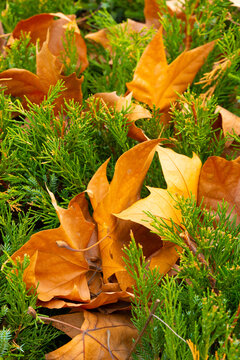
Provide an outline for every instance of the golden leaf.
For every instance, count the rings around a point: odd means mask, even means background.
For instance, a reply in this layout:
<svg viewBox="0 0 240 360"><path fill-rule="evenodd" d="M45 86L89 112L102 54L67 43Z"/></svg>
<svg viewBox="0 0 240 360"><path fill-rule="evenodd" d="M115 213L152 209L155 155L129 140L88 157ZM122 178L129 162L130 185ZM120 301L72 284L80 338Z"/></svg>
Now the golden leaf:
<svg viewBox="0 0 240 360"><path fill-rule="evenodd" d="M183 93L192 82L195 76L203 64L209 53L214 48L214 41L206 44L199 47L182 53L169 65L167 64L162 37L162 26L144 51L140 59L131 82L127 84L128 89L133 92L133 97L147 104L151 107L154 105L162 111L165 112L169 109L170 105L177 97L177 93Z"/></svg>

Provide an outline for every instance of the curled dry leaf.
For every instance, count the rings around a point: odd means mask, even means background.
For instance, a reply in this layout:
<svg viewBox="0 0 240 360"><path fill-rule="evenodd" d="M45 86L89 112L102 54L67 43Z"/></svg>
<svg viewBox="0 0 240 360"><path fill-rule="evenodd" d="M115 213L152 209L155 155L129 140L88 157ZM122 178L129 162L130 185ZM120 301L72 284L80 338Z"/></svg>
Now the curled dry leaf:
<svg viewBox="0 0 240 360"><path fill-rule="evenodd" d="M120 300L128 302L133 295L130 293L119 289L118 284L107 284L110 286L104 286L102 282L101 271L101 262L96 251L84 251L88 245L97 241L94 230L95 226L88 212L88 206L84 192L72 199L67 210L58 206L53 194L49 192L52 200L53 205L58 215L61 225L58 229L42 231L32 236L28 242L12 256L13 260L20 256L21 260L26 252L30 257L30 264L24 272L24 280L28 288L35 287L39 284L37 291L39 305L50 308L56 308L69 307L91 309L104 305L118 302ZM81 250L81 252L77 252L62 248L57 245L58 241L66 243L74 250ZM93 248L97 250L97 246Z"/></svg>
<svg viewBox="0 0 240 360"><path fill-rule="evenodd" d="M158 189L151 189L152 193L148 198L139 201L141 188L145 177L157 149L168 186L168 191L173 195L189 196L191 192L196 195L198 177L201 165L199 158L195 155L190 159L171 150L162 148L158 146L160 139L143 142L135 146L121 156L116 163L114 176L110 184L107 179L106 172L108 160L100 167L89 183L87 190L92 204L94 222L89 214L84 192L72 199L67 210L58 206L52 192L50 195L61 224L59 228L51 230L45 230L33 235L29 241L13 255L13 260L18 257L22 259L25 253L30 256L30 264L23 275L28 288L35 287L39 283L37 291L40 305L52 308L70 307L90 309L119 301L129 301L132 294L126 290L132 286L133 280L126 271L122 249L130 240L131 229L137 242L142 245L144 255L151 259L151 266L158 265L163 273L167 272L179 257L174 245L167 243L163 243L159 235L149 232L153 229L150 224L143 221L143 211L149 210L155 215L167 219L171 218L179 224L181 220L181 214L174 209L174 201L166 190ZM138 213L131 211L136 208ZM97 224L97 233L95 228Z"/></svg>
<svg viewBox="0 0 240 360"><path fill-rule="evenodd" d="M126 314L114 314L108 315L83 311L83 312L57 316L52 319L56 320L51 324L62 331L72 338L70 342L58 349L46 355L47 360L63 359L93 360L91 359L106 360L122 360L126 359L132 344L132 339L137 338L137 332L130 320L130 316Z"/></svg>
<svg viewBox="0 0 240 360"><path fill-rule="evenodd" d="M90 294L87 282L87 273L89 270L89 265L83 252L73 252L57 246L56 241L64 241L70 245L73 249L84 249L88 244L94 231L95 226L93 222L86 219L84 213L87 203L83 192L70 201L69 205L67 210L58 207L52 195L53 202L57 212L61 225L58 229L45 230L35 234L31 237L29 241L11 256L14 260L18 257L23 258L24 254L30 255L30 265L24 274L28 288L32 286L36 287L39 282L37 290L39 300L48 301L55 297L67 298L69 300L86 302L90 300Z"/></svg>
<svg viewBox="0 0 240 360"><path fill-rule="evenodd" d="M152 230L155 230L152 225L149 217L143 212L149 212L157 217L164 219L164 221L173 221L177 224L181 225L181 211L174 208L176 196L183 196L187 198L192 194L197 197L198 182L201 166L201 162L198 156L195 153L192 158L188 158L187 156L175 153L173 150L158 146L157 150L165 179L167 184L167 189L149 188L151 194L147 197L136 202L131 206L122 212L114 215L121 219L134 221L147 227ZM166 273L175 263L178 258L178 252L175 250L181 250L172 243L164 241L162 248L157 251L151 258L150 266L153 267L158 266L161 273Z"/></svg>
<svg viewBox="0 0 240 360"><path fill-rule="evenodd" d="M228 214L232 210L231 218L235 215L237 216L237 223L240 224L240 163L239 158L235 160L229 161L220 157L214 156L207 159L207 160L203 166L201 171L199 183L198 198L198 204L200 204L203 197L203 206L205 206L209 209L216 211L219 203L219 206L223 199L229 204Z"/></svg>
<svg viewBox="0 0 240 360"><path fill-rule="evenodd" d="M122 211L139 199L141 187L154 155L157 146L161 140L151 140L139 144L122 155L116 163L115 174L110 184L107 179L106 174L107 161L100 167L88 185L88 191L94 211L93 216L97 224L98 236L96 236L95 225L89 214L86 200L83 193L72 199L67 210L65 210L58 206L54 197L50 192L52 202L57 212L61 225L58 229L46 230L33 235L29 241L13 255L13 259L20 258L26 253L30 256L30 264L23 275L28 288L38 285L38 298L41 304L48 307L64 307L69 306L91 308L116 302L120 300L129 301L132 294L124 290L132 285L133 281L126 271L124 262L122 258L122 247L130 241L130 228L134 233L137 241L143 245L145 255L149 256L162 246L161 239L155 234L151 234L149 229L139 224L116 218L112 213ZM94 243L99 247L99 253L92 253ZM90 244L92 248L88 250Z"/></svg>
<svg viewBox="0 0 240 360"><path fill-rule="evenodd" d="M195 76L203 64L209 53L214 48L214 42L211 42L194 49L182 52L169 66L167 63L162 37L162 26L144 51L135 70L133 80L127 84L128 89L133 92L133 97L147 104L152 108L154 105L162 111L167 112L171 103L178 97L177 93L182 94L192 82Z"/></svg>
<svg viewBox="0 0 240 360"><path fill-rule="evenodd" d="M159 4L157 0L145 0L144 13L146 24L148 26L153 26L158 29L160 26L160 16L162 15L161 10ZM173 15L176 14L176 16L180 18L184 18L184 15L182 11L182 7L184 6L185 1L183 0L169 0L171 1L166 1L166 5L169 12L169 13Z"/></svg>
<svg viewBox="0 0 240 360"><path fill-rule="evenodd" d="M222 122L222 127L224 136L227 136L227 134L233 134L235 131L236 135L240 135L240 117L234 114L220 106L217 106L216 111L217 112L220 114ZM234 139L229 139L225 144L226 147L228 147L232 144L233 140Z"/></svg>
<svg viewBox="0 0 240 360"><path fill-rule="evenodd" d="M95 41L95 42L100 44L105 48L112 52L112 48L108 37L109 35L109 29L102 29L94 33L90 33L85 36L85 38ZM111 28L112 30L120 28L124 31L125 29L128 34L130 34L133 32L141 32L147 26L143 23L137 22L133 20L129 19L127 19L127 21L123 23L115 25Z"/></svg>
<svg viewBox="0 0 240 360"><path fill-rule="evenodd" d="M115 289L112 291L103 291L100 288L99 292L100 292L97 296L93 298L88 302L84 302L70 301L62 299L53 298L52 300L48 301L39 301L38 304L45 307L52 309L59 309L64 307L78 309L85 309L89 310L98 308L104 305L113 304L122 301L126 303L129 303L133 297L133 293L126 291L119 291ZM112 283L111 286L116 288L117 283ZM105 288L102 286L103 290Z"/></svg>
<svg viewBox="0 0 240 360"><path fill-rule="evenodd" d="M21 98L25 107L27 104L25 96L33 103L40 104L48 92L51 85L56 85L58 80L63 80L65 88L61 95L55 102L55 111L57 112L64 103L63 99L67 100L72 98L81 103L82 99L81 85L84 78L78 79L75 73L68 76L60 75L61 71L61 65L57 62L57 58L49 51L48 42L48 38L42 46L41 50L37 54L37 73L36 75L25 69L9 69L0 73L0 85L7 86L6 94L10 94L13 96Z"/></svg>
<svg viewBox="0 0 240 360"><path fill-rule="evenodd" d="M25 20L21 20L16 26L8 43L10 45L15 39L19 39L22 32L30 33L31 41L35 45L39 38L40 49L44 42L48 39L48 46L51 53L57 57L58 65L62 64L61 55L65 53L65 50L62 42L66 40L65 32L67 28L74 28L75 41L76 49L77 47L78 61L77 66L81 66L81 73L88 66L87 53L86 45L81 35L76 23L75 19L75 15L69 15L67 16L61 13L52 14L43 14L35 15ZM55 20L54 17L58 17L60 19Z"/></svg>
<svg viewBox="0 0 240 360"><path fill-rule="evenodd" d="M125 270L125 265L122 257L123 253L122 251L123 245L128 243L130 239L130 229L132 229L136 240L142 243L143 247L146 251L151 253L159 248L161 242L158 236L150 234L149 230L139 225L116 218L112 213L118 213L125 209L139 199L142 184L151 163L157 146L160 140L147 141L137 145L122 155L116 163L114 176L110 184L107 184L106 171L106 162L101 166L91 180L88 186L87 190L94 210L93 217L98 226L98 230L99 238L107 237L104 241L99 244L102 262L102 269L105 284L111 276L115 274L122 290L125 290L132 285L132 280ZM101 187L100 179L103 179L103 191L99 190L99 186Z"/></svg>
<svg viewBox="0 0 240 360"><path fill-rule="evenodd" d="M111 93L98 93L94 94L95 98L101 99L105 102L108 107L114 108L118 111L128 108L130 108L129 112L126 116L129 122L129 127L128 136L140 142L148 140L147 136L144 134L143 130L139 128L135 125L135 121L142 118L151 118L151 114L148 110L141 106L136 104L132 103L132 92L126 96L118 96L115 91Z"/></svg>

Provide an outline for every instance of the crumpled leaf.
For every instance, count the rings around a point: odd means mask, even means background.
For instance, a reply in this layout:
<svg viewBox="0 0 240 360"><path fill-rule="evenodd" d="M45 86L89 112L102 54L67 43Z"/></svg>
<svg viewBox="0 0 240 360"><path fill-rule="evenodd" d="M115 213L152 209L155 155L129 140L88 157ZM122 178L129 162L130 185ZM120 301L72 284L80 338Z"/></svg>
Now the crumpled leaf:
<svg viewBox="0 0 240 360"><path fill-rule="evenodd" d="M234 114L220 106L218 106L217 105L216 110L220 114L222 122L222 127L224 136L226 136L228 134L233 134L235 131L236 135L240 135L240 117ZM232 144L233 140L234 139L230 139L226 141L225 146L228 147Z"/></svg>
<svg viewBox="0 0 240 360"><path fill-rule="evenodd" d="M118 283L112 283L110 284L114 291L102 291L104 283L101 290L100 288L101 293L96 297L92 298L89 302L83 302L71 301L60 299L53 298L52 300L48 301L38 301L38 305L46 307L52 309L59 309L64 307L78 309L89 309L87 310L98 308L101 306L111 304L117 303L119 301L130 302L133 297L133 294L127 291L121 291L113 288L119 288Z"/></svg>
<svg viewBox="0 0 240 360"><path fill-rule="evenodd" d="M94 231L95 225L92 221L87 220L84 214L87 203L83 192L71 200L67 210L63 209L57 206L55 199L52 194L53 203L56 209L61 224L59 228L41 231L31 236L30 240L12 255L13 261L18 257L23 258L25 253L30 256L30 265L26 270L25 277L28 288L31 286L36 287L39 282L37 290L38 298L43 301L48 301L55 297L67 298L69 300L86 302L90 300L90 294L87 282L87 273L89 270L89 265L85 257L84 252L75 252L62 248L58 247L56 241L63 241L70 245L73 249L85 249L89 242Z"/></svg>
<svg viewBox="0 0 240 360"><path fill-rule="evenodd" d="M95 42L100 44L105 48L112 52L112 48L108 37L109 33L109 29L104 28L96 32L87 34L85 38L95 41ZM127 19L127 21L120 24L115 25L111 28L122 28L124 31L126 28L127 33L137 32L141 32L147 26L143 23L137 22L133 20L129 19Z"/></svg>
<svg viewBox="0 0 240 360"><path fill-rule="evenodd" d="M188 158L187 156L175 153L173 150L158 146L157 150L165 179L167 184L167 189L154 188L148 187L150 194L149 196L136 202L131 206L120 213L115 213L115 216L121 219L134 221L147 227L152 230L154 230L149 217L143 212L149 212L157 217L161 218L166 222L171 220L180 225L181 223L181 211L174 208L176 196L183 196L187 199L191 194L197 197L198 182L201 166L201 162L198 156L195 153L192 158ZM171 266L175 263L178 258L178 254L175 248L180 249L180 248L171 243L164 241L163 246L157 253L152 256L150 266L153 267L158 266L160 271L164 273L170 270Z"/></svg>
<svg viewBox="0 0 240 360"><path fill-rule="evenodd" d="M114 176L109 186L107 185L106 172L106 162L100 167L89 183L87 190L94 210L93 217L98 226L98 230L99 238L107 238L99 244L102 262L102 267L104 280L105 284L111 276L115 274L122 290L126 290L126 288L132 285L132 280L125 270L125 265L122 259L122 248L124 244L127 244L130 239L130 229L132 229L136 240L143 241L143 249L145 248L144 243L148 249L147 242L152 247L151 251L157 250L158 246L156 239L160 242L158 237L137 224L120 220L111 214L118 213L125 209L139 199L142 184L153 158L157 145L161 140L147 141L137 145L122 155L116 163ZM98 187L102 185L98 180L104 178L104 192L99 192ZM155 241L150 242L151 236Z"/></svg>
<svg viewBox="0 0 240 360"><path fill-rule="evenodd" d="M140 142L148 140L147 136L144 134L143 130L139 128L135 125L135 121L142 118L151 118L151 113L146 109L140 105L135 105L137 104L132 103L132 93L130 93L126 96L117 96L116 91L109 93L95 93L93 97L101 99L110 107L114 108L115 107L118 112L122 110L130 107L130 112L126 115L130 125L129 126L128 136Z"/></svg>
<svg viewBox="0 0 240 360"><path fill-rule="evenodd" d="M66 40L65 32L67 28L74 28L75 41L76 49L77 47L78 61L77 66L81 66L81 72L85 70L88 65L86 44L81 36L80 32L75 20L76 19L75 15L65 15L61 13L46 13L42 14L35 15L25 20L21 20L16 26L12 33L12 35L8 42L9 46L16 39L20 38L22 32L30 33L31 41L34 45L39 38L40 49L44 42L48 39L48 44L49 50L52 54L56 56L58 65L62 65L61 54L66 53L62 42ZM60 19L54 20L55 17L59 17Z"/></svg>
<svg viewBox="0 0 240 360"><path fill-rule="evenodd" d="M160 26L160 17L162 14L160 10L161 10L157 0L145 0L144 13L146 24L148 26L153 26L158 29ZM177 14L176 15L177 17L184 18L184 15L182 11L182 8L185 2L184 0L169 0L171 1L166 1L167 8L171 15Z"/></svg>
<svg viewBox="0 0 240 360"><path fill-rule="evenodd" d="M51 324L64 332L73 339L68 343L60 348L50 353L45 356L47 360L62 359L67 359L90 360L94 359L103 360L111 360L113 359L124 360L129 353L132 343L132 339L137 338L137 331L130 320L130 316L126 314L114 314L108 315L84 311L82 312L56 316L52 318L63 322L67 324L55 322Z"/></svg>
<svg viewBox="0 0 240 360"><path fill-rule="evenodd" d="M55 102L55 111L57 112L63 104L63 99L67 100L72 98L81 103L82 97L81 85L84 78L78 79L75 73L68 76L59 75L61 74L61 68L55 56L49 51L48 44L48 39L44 43L41 49L37 54L37 73L36 75L25 69L9 69L0 73L0 85L7 86L6 93L16 97L20 97L24 106L28 105L27 104L25 96L33 103L40 104L48 92L51 85L56 85L58 80L63 80L66 89L62 92L60 97Z"/></svg>
<svg viewBox="0 0 240 360"><path fill-rule="evenodd" d="M151 234L149 229L138 224L118 219L111 212L118 212L135 202L139 197L142 184L160 140L152 140L139 144L122 155L117 162L114 177L109 185L106 175L107 160L98 170L90 182L87 190L91 200L94 211L93 215L98 227L98 237L96 237L95 225L89 214L86 200L83 193L71 200L67 211L58 206L54 197L50 192L52 202L57 212L61 225L58 229L46 230L33 235L29 241L13 255L13 260L18 256L22 257L26 252L30 257L30 264L23 277L28 287L35 287L39 281L38 294L39 303L50 308L72 306L79 308L92 308L116 302L120 300L129 301L132 296L126 289L132 285L133 281L126 271L124 262L122 258L122 248L130 239L130 229L134 232L137 241L143 245L145 253L148 257L162 246L161 239L155 234ZM92 246L99 246L99 253L92 253ZM82 252L75 252L78 248ZM114 273L116 277L110 278Z"/></svg>
<svg viewBox="0 0 240 360"><path fill-rule="evenodd" d="M201 202L202 198L204 198L203 202L203 206L216 211L218 206L222 202L223 198L229 205L228 214L233 209L231 216L231 218L235 215L237 215L237 223L240 224L240 158L230 161L220 157L213 156L208 158L202 168L199 181L198 200L198 204L202 203Z"/></svg>
<svg viewBox="0 0 240 360"><path fill-rule="evenodd" d="M133 80L127 84L128 89L133 92L133 97L147 104L152 108L154 105L162 111L165 112L169 110L170 104L178 97L177 93L182 94L192 82L195 76L203 64L209 53L214 48L214 41L188 51L185 51L181 54L169 65L167 64L162 37L162 26L144 51L135 70Z"/></svg>

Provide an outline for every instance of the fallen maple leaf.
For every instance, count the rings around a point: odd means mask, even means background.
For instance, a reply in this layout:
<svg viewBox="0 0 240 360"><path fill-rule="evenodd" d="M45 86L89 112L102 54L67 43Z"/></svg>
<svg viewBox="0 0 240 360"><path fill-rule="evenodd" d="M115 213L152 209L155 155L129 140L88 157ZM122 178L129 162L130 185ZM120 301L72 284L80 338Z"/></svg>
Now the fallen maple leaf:
<svg viewBox="0 0 240 360"><path fill-rule="evenodd" d="M12 257L15 261L17 257L23 258L25 253L30 256L30 264L23 276L28 288L35 287L39 284L37 290L38 298L43 301L48 301L57 296L74 301L81 301L86 302L90 300L90 294L87 282L87 273L89 270L89 265L85 257L84 252L75 252L59 247L56 242L63 241L70 245L74 249L85 249L89 242L93 233L95 226L93 222L86 219L84 214L87 203L83 192L70 201L69 206L67 210L59 208L54 200L54 205L57 211L61 225L56 229L42 231L33 235L28 242L15 252Z"/></svg>
<svg viewBox="0 0 240 360"><path fill-rule="evenodd" d="M109 36L111 33L111 31L118 30L116 29L120 28L124 31L125 31L129 34L133 33L134 32L141 32L145 27L146 29L146 24L134 21L135 20L127 19L127 21L120 24L115 25L110 28L112 29L107 29L105 28L93 33L90 33L85 36L85 38L95 41L95 42L100 44L105 48L112 52L112 47L109 40Z"/></svg>
<svg viewBox="0 0 240 360"><path fill-rule="evenodd" d="M114 291L104 291L105 285L107 284L102 284L102 288L99 289L99 294L95 297L90 300L85 302L76 301L70 301L62 299L54 298L49 301L38 301L38 305L46 307L50 309L70 308L79 309L85 309L89 310L98 308L104 305L105 306L109 304L114 304L120 301L124 302L129 304L134 295L131 292L114 289ZM113 288L115 287L117 288L119 287L118 283L112 283L109 285ZM24 279L25 283L27 281Z"/></svg>
<svg viewBox="0 0 240 360"><path fill-rule="evenodd" d="M147 227L152 230L155 230L151 223L150 218L143 212L148 212L157 217L162 218L165 222L172 221L180 225L181 223L181 211L174 208L176 201L176 196L182 196L186 198L190 197L191 193L196 199L197 195L198 183L201 166L201 162L198 156L195 153L192 158L188 158L187 156L175 153L173 150L158 146L157 150L165 179L167 184L167 189L152 188L148 187L151 194L147 197L136 202L131 206L120 213L114 215L118 217L118 218L135 222ZM165 241L162 248L158 250L155 254L151 256L151 261L150 266L153 267L158 266L161 273L165 274L175 263L178 258L178 253L176 249L180 250L180 248L173 244Z"/></svg>
<svg viewBox="0 0 240 360"><path fill-rule="evenodd" d="M130 229L132 229L136 240L140 242L148 255L158 249L161 244L160 238L156 235L152 234L143 227L133 223L121 220L113 215L113 213L118 213L125 209L139 199L142 184L153 158L157 145L160 140L147 141L137 145L122 155L116 163L114 177L109 185L106 176L106 162L100 167L89 183L87 190L94 210L93 217L98 226L99 238L108 237L99 244L102 262L102 269L105 284L111 276L115 274L121 289L124 290L131 286L133 282L131 278L127 273L125 268L125 264L122 258L123 253L122 251L123 245L128 243L130 239ZM98 190L102 187L100 180L103 180L103 190Z"/></svg>
<svg viewBox="0 0 240 360"><path fill-rule="evenodd" d="M86 44L81 36L80 32L77 26L75 19L75 15L69 15L67 16L61 13L48 13L35 15L25 20L21 20L16 26L12 33L12 35L8 42L10 46L15 39L19 39L22 33L26 32L30 34L31 41L35 46L38 39L41 48L44 42L48 39L48 44L49 50L52 54L56 56L58 65L63 63L61 57L65 52L63 43L66 39L65 33L67 28L74 28L75 43L77 51L78 57L78 61L76 65L81 67L81 72L85 70L88 65ZM56 17L60 18L56 20L53 19Z"/></svg>
<svg viewBox="0 0 240 360"><path fill-rule="evenodd" d="M148 140L147 136L144 134L143 130L139 128L135 125L135 121L142 118L151 118L151 113L146 109L141 106L132 103L132 93L130 93L125 97L116 95L116 91L109 93L97 93L93 95L95 98L102 99L109 107L114 108L119 111L129 108L129 112L126 116L129 122L128 123L129 125L128 136L140 142Z"/></svg>
<svg viewBox="0 0 240 360"><path fill-rule="evenodd" d="M23 279L28 288L35 287L39 284L37 291L39 305L50 308L57 308L68 307L92 309L111 303L115 303L120 300L129 302L133 295L128 292L120 290L118 284L107 284L103 285L101 273L101 261L98 256L97 238L95 235L95 226L88 211L88 205L83 192L71 200L67 210L63 209L57 205L56 201L52 193L50 193L53 204L60 220L61 226L56 229L42 231L32 236L28 242L11 256L14 260L19 256L21 260L26 252L30 257L30 264L25 271ZM66 244L69 248L61 246L62 243Z"/></svg>
<svg viewBox="0 0 240 360"><path fill-rule="evenodd" d="M81 103L82 97L81 85L84 78L78 79L75 73L68 76L60 75L61 71L61 67L56 58L49 50L48 45L48 38L42 46L41 50L37 54L37 73L36 75L25 69L9 69L0 73L0 84L7 87L5 93L22 99L23 106L27 106L27 102L25 96L33 103L40 104L48 93L50 86L56 84L58 80L63 80L65 90L61 92L61 96L55 101L55 111L58 111L64 103L64 99L67 100L72 98Z"/></svg>
<svg viewBox="0 0 240 360"><path fill-rule="evenodd" d="M162 37L162 26L144 51L135 70L133 80L127 84L128 89L133 92L133 97L147 104L152 108L154 105L162 111L167 112L171 103L178 97L177 93L182 94L192 82L195 76L203 64L209 53L214 48L214 41L206 44L199 47L182 53L169 65L167 63Z"/></svg>
<svg viewBox="0 0 240 360"><path fill-rule="evenodd" d="M217 106L216 108L216 112L219 112L222 122L222 127L224 136L227 136L227 134L231 134L236 133L236 135L240 135L240 117L234 114L220 106ZM225 146L228 147L232 144L233 140L234 139L230 139L226 141Z"/></svg>
<svg viewBox="0 0 240 360"><path fill-rule="evenodd" d="M148 26L153 26L158 29L160 26L160 18L162 14L159 4L157 0L145 0L144 10L144 14L147 27ZM173 17L175 13L177 17L184 18L184 15L182 11L182 7L184 6L185 1L183 0L169 0L171 1L166 1L166 5L169 12Z"/></svg>
<svg viewBox="0 0 240 360"><path fill-rule="evenodd" d="M60 348L50 353L45 356L46 360L64 359L93 360L91 359L106 360L124 360L128 356L132 343L132 339L137 338L137 331L130 320L130 316L126 314L114 314L108 315L84 311L82 312L56 316L52 318L53 320L52 325L64 332L73 339L68 343Z"/></svg>
<svg viewBox="0 0 240 360"><path fill-rule="evenodd" d="M161 239L156 235L151 233L147 228L135 223L127 222L116 218L112 213L121 211L136 201L139 197L142 184L155 152L156 147L160 140L144 141L123 154L117 162L113 179L109 185L106 175L107 160L98 170L90 182L87 190L91 200L94 211L93 215L98 227L98 238L96 237L95 226L89 214L86 200L83 193L72 199L67 210L58 207L54 196L50 193L52 202L57 212L61 225L58 229L46 230L33 235L29 241L13 255L14 261L18 256L22 259L26 252L30 257L30 264L23 275L28 288L35 287L39 282L38 297L41 305L49 307L63 307L68 306L92 308L122 300L129 301L132 294L124 290L132 285L133 281L126 271L124 262L122 258L122 248L130 239L130 229L132 229L136 238L143 246L146 254L150 255L161 247ZM100 260L98 254L90 252L98 244L100 251ZM109 281L109 279L115 273L117 280Z"/></svg>
<svg viewBox="0 0 240 360"><path fill-rule="evenodd" d="M203 197L203 206L205 206L209 209L216 211L218 207L221 203L223 199L229 204L228 215L232 209L231 219L235 214L237 217L237 223L240 224L240 159L233 160L229 161L223 158L215 156L211 156L213 157L208 158L202 168L199 181L198 200L198 204L200 204Z"/></svg>

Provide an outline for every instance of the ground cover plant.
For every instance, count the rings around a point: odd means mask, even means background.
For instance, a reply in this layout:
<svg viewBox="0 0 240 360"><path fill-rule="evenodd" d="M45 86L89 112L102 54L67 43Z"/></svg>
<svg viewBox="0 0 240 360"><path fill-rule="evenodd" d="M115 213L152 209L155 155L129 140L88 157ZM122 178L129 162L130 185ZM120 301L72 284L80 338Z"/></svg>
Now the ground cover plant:
<svg viewBox="0 0 240 360"><path fill-rule="evenodd" d="M89 359L234 360L240 358L240 137L240 68L239 2L226 0L207 1L203 0L175 1L156 0L120 1L49 1L16 0L0 3L0 229L1 233L0 254L1 271L0 284L0 359Z"/></svg>

